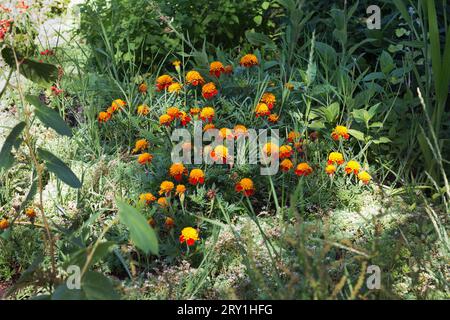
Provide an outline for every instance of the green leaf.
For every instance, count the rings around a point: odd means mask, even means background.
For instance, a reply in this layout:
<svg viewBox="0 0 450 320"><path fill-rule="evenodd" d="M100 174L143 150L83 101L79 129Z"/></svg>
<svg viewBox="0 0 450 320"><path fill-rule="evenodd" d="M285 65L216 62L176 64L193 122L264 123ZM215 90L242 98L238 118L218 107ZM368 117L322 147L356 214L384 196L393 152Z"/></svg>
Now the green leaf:
<svg viewBox="0 0 450 320"><path fill-rule="evenodd" d="M42 86L46 87L51 85L57 81L58 77L58 69L55 65L46 63L39 62L34 60L25 58L21 56L16 52L17 58L20 64L19 68L19 72L28 79ZM13 50L9 47L5 47L1 53L4 60L14 71L16 68L16 63Z"/></svg>
<svg viewBox="0 0 450 320"><path fill-rule="evenodd" d="M151 252L157 256L159 252L158 241L155 232L149 225L144 217L137 209L133 207L121 200L117 199L116 202L119 209L119 217L121 222L126 225L130 232L130 237L134 244L143 251L147 254Z"/></svg>
<svg viewBox="0 0 450 320"><path fill-rule="evenodd" d="M25 122L19 122L11 131L4 143L0 152L0 169L4 168L6 171L10 168L14 162L14 158L11 153L13 147L18 147L21 141L20 136L22 132L25 127Z"/></svg>
<svg viewBox="0 0 450 320"><path fill-rule="evenodd" d="M360 131L352 129L348 129L348 133L354 137L355 138L362 141L366 141L364 139L364 134Z"/></svg>
<svg viewBox="0 0 450 320"><path fill-rule="evenodd" d="M273 41L267 36L261 33L247 31L245 34L246 37L248 41L252 44L256 46L265 46L274 47L275 45Z"/></svg>
<svg viewBox="0 0 450 320"><path fill-rule="evenodd" d="M253 19L253 20L257 25L261 25L262 21L262 16L258 15L259 16L255 16Z"/></svg>
<svg viewBox="0 0 450 320"><path fill-rule="evenodd" d="M80 289L70 289L68 288L66 283L64 283L56 287L56 288L51 296L51 300L83 300L86 298L84 292Z"/></svg>
<svg viewBox="0 0 450 320"><path fill-rule="evenodd" d="M393 59L389 53L385 51L383 51L380 57L380 64L382 72L387 75L392 70L396 67L395 66Z"/></svg>
<svg viewBox="0 0 450 320"><path fill-rule="evenodd" d="M104 258L111 250L112 246L116 243L112 241L105 241L107 242L100 243L97 247L93 255L93 257L88 266L88 269ZM68 265L77 265L81 268L83 268L86 262L88 255L92 249L92 247L84 248L77 251L72 255Z"/></svg>
<svg viewBox="0 0 450 320"><path fill-rule="evenodd" d="M111 280L102 274L97 272L88 271L84 276L81 282L81 287L85 295L88 300L116 300L120 299L120 297L113 287Z"/></svg>
<svg viewBox="0 0 450 320"><path fill-rule="evenodd" d="M73 188L79 188L82 186L80 181L67 165L54 155L50 152L40 148L38 148L38 155L41 159L45 161L46 166L49 171L54 173L60 180L68 185Z"/></svg>
<svg viewBox="0 0 450 320"><path fill-rule="evenodd" d="M377 144L388 143L392 142L391 139L390 139L387 137L380 137L379 139L375 140L373 140L373 143Z"/></svg>
<svg viewBox="0 0 450 320"><path fill-rule="evenodd" d="M43 124L47 127L54 129L59 134L71 137L72 136L72 132L70 128L64 121L58 112L44 105L37 96L26 95L26 100L35 107L34 113Z"/></svg>

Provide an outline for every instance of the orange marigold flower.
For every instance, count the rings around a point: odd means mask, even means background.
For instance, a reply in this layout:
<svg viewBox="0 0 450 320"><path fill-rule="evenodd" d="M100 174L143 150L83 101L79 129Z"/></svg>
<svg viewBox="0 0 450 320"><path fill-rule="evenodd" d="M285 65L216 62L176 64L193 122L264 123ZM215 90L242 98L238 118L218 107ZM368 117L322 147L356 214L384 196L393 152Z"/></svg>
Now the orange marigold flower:
<svg viewBox="0 0 450 320"><path fill-rule="evenodd" d="M359 172L359 171L361 168L360 164L357 161L353 160L349 160L345 167L345 171L348 175L349 174L353 173L357 175Z"/></svg>
<svg viewBox="0 0 450 320"><path fill-rule="evenodd" d="M147 153L142 153L144 154L139 155L138 159L138 163L142 164L140 165L150 164L153 158L153 156L151 154Z"/></svg>
<svg viewBox="0 0 450 320"><path fill-rule="evenodd" d="M219 131L219 136L223 139L225 139L230 140L234 138L233 131L231 129L227 128L221 128Z"/></svg>
<svg viewBox="0 0 450 320"><path fill-rule="evenodd" d="M157 78L156 82L157 91L161 91L167 89L173 82L173 80L171 76L167 75L162 75Z"/></svg>
<svg viewBox="0 0 450 320"><path fill-rule="evenodd" d="M218 61L215 61L210 64L210 73L211 75L215 75L216 77L220 77L221 73L224 73L225 71L224 67L222 63Z"/></svg>
<svg viewBox="0 0 450 320"><path fill-rule="evenodd" d="M233 132L234 137L237 138L241 136L246 136L248 134L248 130L247 130L246 126L239 124L234 127Z"/></svg>
<svg viewBox="0 0 450 320"><path fill-rule="evenodd" d="M210 154L211 158L215 160L216 161L221 161L222 163L226 163L228 158L228 148L222 145L218 145L212 150Z"/></svg>
<svg viewBox="0 0 450 320"><path fill-rule="evenodd" d="M206 124L203 128L204 133L205 132L209 130L210 129L215 129L215 125L211 123Z"/></svg>
<svg viewBox="0 0 450 320"><path fill-rule="evenodd" d="M344 158L342 154L343 153L335 152L331 152L329 155L328 160L328 164L336 164L340 165L344 163Z"/></svg>
<svg viewBox="0 0 450 320"><path fill-rule="evenodd" d="M100 112L98 116L98 122L102 123L103 121L103 123L109 121L111 118L111 114L107 112Z"/></svg>
<svg viewBox="0 0 450 320"><path fill-rule="evenodd" d="M273 113L268 116L268 121L272 123L277 123L279 119L279 115L275 114L277 113Z"/></svg>
<svg viewBox="0 0 450 320"><path fill-rule="evenodd" d="M214 117L215 113L214 109L211 107L203 107L200 113L200 117L202 121L206 121L211 122L213 117Z"/></svg>
<svg viewBox="0 0 450 320"><path fill-rule="evenodd" d="M329 176L330 174L330 176L335 174L336 170L337 169L335 165L331 164L329 164L325 167L325 171Z"/></svg>
<svg viewBox="0 0 450 320"><path fill-rule="evenodd" d="M182 85L180 83L176 82L174 83L172 83L168 88L168 92L171 93L179 93L182 89Z"/></svg>
<svg viewBox="0 0 450 320"><path fill-rule="evenodd" d="M371 175L367 172L365 171L361 171L357 176L360 181L364 184L368 184L371 180L372 179Z"/></svg>
<svg viewBox="0 0 450 320"><path fill-rule="evenodd" d="M169 206L167 205L169 205L167 200L166 197L159 197L157 201L158 205L160 205L160 207L165 208Z"/></svg>
<svg viewBox="0 0 450 320"><path fill-rule="evenodd" d="M308 163L304 162L299 164L298 164L295 170L295 174L299 176L307 176L312 173L313 169L310 167Z"/></svg>
<svg viewBox="0 0 450 320"><path fill-rule="evenodd" d="M224 73L227 74L232 74L233 72L233 66L231 65L226 65L224 68Z"/></svg>
<svg viewBox="0 0 450 320"><path fill-rule="evenodd" d="M240 60L240 65L246 67L251 67L257 65L258 65L258 58L253 54L245 54Z"/></svg>
<svg viewBox="0 0 450 320"><path fill-rule="evenodd" d="M165 226L169 229L173 227L174 225L174 219L170 217L167 217L165 220Z"/></svg>
<svg viewBox="0 0 450 320"><path fill-rule="evenodd" d="M292 143L295 141L296 141L300 138L301 134L299 132L295 131L292 131L288 133L288 138L287 140Z"/></svg>
<svg viewBox="0 0 450 320"><path fill-rule="evenodd" d="M177 181L181 181L183 175L187 175L188 173L188 171L186 167L181 163L176 163L172 164L169 170L169 174Z"/></svg>
<svg viewBox="0 0 450 320"><path fill-rule="evenodd" d="M345 139L345 140L349 139L349 136L347 127L339 125L337 125L331 134L332 139L337 141L338 140L341 138Z"/></svg>
<svg viewBox="0 0 450 320"><path fill-rule="evenodd" d="M186 189L185 185L181 184L180 184L176 186L176 195L181 195L185 193Z"/></svg>
<svg viewBox="0 0 450 320"><path fill-rule="evenodd" d="M182 115L181 114L180 110L176 107L169 107L166 112L166 114L170 116L172 120L176 118L178 118Z"/></svg>
<svg viewBox="0 0 450 320"><path fill-rule="evenodd" d="M146 93L148 89L148 85L144 82L145 83L141 83L138 87L138 90L139 92L144 94L145 93Z"/></svg>
<svg viewBox="0 0 450 320"><path fill-rule="evenodd" d="M235 186L235 190L238 192L242 192L246 197L253 195L255 191L254 185L252 180L248 178L242 178Z"/></svg>
<svg viewBox="0 0 450 320"><path fill-rule="evenodd" d="M136 153L140 151L142 151L148 148L149 146L149 144L147 140L145 139L140 139L135 142L135 147L132 151L132 153Z"/></svg>
<svg viewBox="0 0 450 320"><path fill-rule="evenodd" d="M293 153L293 150L291 146L287 145L282 145L279 149L279 158L282 159L291 157Z"/></svg>
<svg viewBox="0 0 450 320"><path fill-rule="evenodd" d="M186 126L187 124L191 122L192 119L191 118L186 112L182 111L181 110L180 121L180 122L182 126Z"/></svg>
<svg viewBox="0 0 450 320"><path fill-rule="evenodd" d="M270 110L272 110L276 101L276 98L274 94L266 92L267 93L264 93L261 99L261 102L266 104Z"/></svg>
<svg viewBox="0 0 450 320"><path fill-rule="evenodd" d="M26 216L31 219L34 219L36 216L37 215L35 209L31 207L29 208L27 208L25 212Z"/></svg>
<svg viewBox="0 0 450 320"><path fill-rule="evenodd" d="M205 82L204 78L201 75L198 71L197 71L191 70L193 71L189 71L186 75L186 82L189 84L194 86L203 85Z"/></svg>
<svg viewBox="0 0 450 320"><path fill-rule="evenodd" d="M1 219L0 222L0 230L4 230L8 228L9 227L9 223L7 219Z"/></svg>
<svg viewBox="0 0 450 320"><path fill-rule="evenodd" d="M121 99L117 99L113 101L109 110L113 112L115 112L119 110L123 109L124 106L126 106L126 102Z"/></svg>
<svg viewBox="0 0 450 320"><path fill-rule="evenodd" d="M187 245L190 246L194 245L196 240L197 242L199 239L199 235L197 230L191 227L187 227L183 229L182 228L181 234L179 238L180 243L182 243L186 242Z"/></svg>
<svg viewBox="0 0 450 320"><path fill-rule="evenodd" d="M279 147L275 143L269 142L263 146L263 152L266 156L277 155L279 152Z"/></svg>
<svg viewBox="0 0 450 320"><path fill-rule="evenodd" d="M164 194L166 195L170 193L174 188L174 183L170 181L163 181L160 186L160 190L159 193L160 195Z"/></svg>
<svg viewBox="0 0 450 320"><path fill-rule="evenodd" d="M204 178L205 178L203 170L199 169L194 169L190 172L189 179L189 183L193 185L202 184L204 183Z"/></svg>
<svg viewBox="0 0 450 320"><path fill-rule="evenodd" d="M147 115L150 111L150 108L146 105L139 105L137 109L137 114L143 116Z"/></svg>
<svg viewBox="0 0 450 320"><path fill-rule="evenodd" d="M197 107L192 108L190 110L190 114L194 116L200 113L201 111L201 109Z"/></svg>
<svg viewBox="0 0 450 320"><path fill-rule="evenodd" d="M172 120L172 117L171 116L167 114L164 114L159 117L159 121L160 125L162 125L169 126Z"/></svg>
<svg viewBox="0 0 450 320"><path fill-rule="evenodd" d="M217 91L215 84L212 82L210 82L202 86L202 96L206 99L211 99L218 94L218 89Z"/></svg>
<svg viewBox="0 0 450 320"><path fill-rule="evenodd" d="M151 193L144 193L139 196L139 202L144 203L148 205L149 205L153 202L156 201L156 197Z"/></svg>
<svg viewBox="0 0 450 320"><path fill-rule="evenodd" d="M281 160L280 166L282 170L282 171L286 172L293 168L293 164L291 160L287 158L282 161Z"/></svg>
<svg viewBox="0 0 450 320"><path fill-rule="evenodd" d="M255 111L256 115L256 117L265 116L271 115L270 114L270 110L268 106L264 103L259 103L256 107Z"/></svg>

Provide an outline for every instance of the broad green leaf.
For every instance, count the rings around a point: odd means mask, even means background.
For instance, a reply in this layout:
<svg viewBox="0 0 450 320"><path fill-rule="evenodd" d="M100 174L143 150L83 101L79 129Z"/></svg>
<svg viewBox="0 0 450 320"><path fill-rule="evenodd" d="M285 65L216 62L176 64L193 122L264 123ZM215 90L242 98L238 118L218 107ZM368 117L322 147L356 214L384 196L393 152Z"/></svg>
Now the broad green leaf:
<svg viewBox="0 0 450 320"><path fill-rule="evenodd" d="M388 143L392 142L391 139L390 139L387 137L380 137L379 139L375 140L373 140L373 143L377 144Z"/></svg>
<svg viewBox="0 0 450 320"><path fill-rule="evenodd" d="M382 72L387 75L392 70L396 67L395 66L393 59L389 53L385 51L383 51L380 57L380 64Z"/></svg>
<svg viewBox="0 0 450 320"><path fill-rule="evenodd" d="M121 222L126 225L129 230L131 239L135 245L147 254L151 252L157 256L159 252L158 241L154 230L150 227L145 218L137 209L128 204L121 200L117 199L116 202L119 209L119 217Z"/></svg>
<svg viewBox="0 0 450 320"><path fill-rule="evenodd" d="M20 63L19 72L28 79L40 85L48 87L57 81L58 77L58 69L55 65L36 61L34 60L25 58L21 56L16 52L17 59ZM12 69L16 70L16 63L13 50L8 47L4 47L1 53L4 60Z"/></svg>
<svg viewBox="0 0 450 320"><path fill-rule="evenodd" d="M360 131L352 129L348 129L348 133L352 136L359 140L364 141L364 134Z"/></svg>
<svg viewBox="0 0 450 320"><path fill-rule="evenodd" d="M112 241L105 241L107 242L100 243L97 247L95 251L92 259L89 264L88 269L104 258L111 250L112 246L116 243ZM83 268L86 262L88 256L93 248L91 247L85 248L79 250L72 254L70 261L67 263L70 265L77 265L81 268Z"/></svg>
<svg viewBox="0 0 450 320"><path fill-rule="evenodd" d="M252 44L256 46L268 46L273 47L275 46L273 41L267 36L261 33L253 32L248 31L248 32L245 33L245 35L248 41Z"/></svg>
<svg viewBox="0 0 450 320"><path fill-rule="evenodd" d="M37 96L26 95L26 100L35 107L34 113L38 118L44 125L53 129L59 134L71 137L72 136L72 132L70 128L64 121L58 112L44 105Z"/></svg>
<svg viewBox="0 0 450 320"><path fill-rule="evenodd" d="M81 284L82 291L84 292L85 296L88 300L117 300L121 298L114 289L113 285L110 279L98 272L88 271L83 277Z"/></svg>
<svg viewBox="0 0 450 320"><path fill-rule="evenodd" d="M51 296L51 300L82 300L86 299L84 292L80 289L70 289L68 288L66 283L64 283L56 287L56 288Z"/></svg>
<svg viewBox="0 0 450 320"><path fill-rule="evenodd" d="M67 165L54 155L50 152L40 148L38 148L38 155L41 159L45 161L46 166L49 171L54 173L60 180L68 185L73 188L81 188L81 182Z"/></svg>
<svg viewBox="0 0 450 320"><path fill-rule="evenodd" d="M14 158L11 153L13 147L17 147L21 141L20 136L22 132L25 127L25 122L19 122L11 131L7 137L4 143L0 152L0 169L5 168L3 169L8 170L12 165L14 161Z"/></svg>
<svg viewBox="0 0 450 320"><path fill-rule="evenodd" d="M316 49L322 57L324 61L325 64L336 64L337 58L337 54L334 48L327 44L322 42L315 42L315 47Z"/></svg>

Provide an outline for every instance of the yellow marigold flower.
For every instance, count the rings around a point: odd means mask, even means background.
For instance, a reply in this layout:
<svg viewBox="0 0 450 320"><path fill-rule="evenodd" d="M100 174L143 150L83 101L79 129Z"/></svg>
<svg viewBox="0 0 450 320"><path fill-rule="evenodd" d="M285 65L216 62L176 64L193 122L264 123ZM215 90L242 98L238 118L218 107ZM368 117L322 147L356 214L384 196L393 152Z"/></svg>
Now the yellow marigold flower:
<svg viewBox="0 0 450 320"><path fill-rule="evenodd" d="M242 192L246 197L253 195L255 191L254 185L252 180L248 178L243 178L236 184L235 189L238 192Z"/></svg>
<svg viewBox="0 0 450 320"><path fill-rule="evenodd" d="M313 169L310 167L308 163L304 162L299 164L298 164L295 170L295 174L299 176L307 176L312 173Z"/></svg>
<svg viewBox="0 0 450 320"><path fill-rule="evenodd" d="M204 132L208 131L210 129L215 129L215 125L211 123L209 123L205 125L203 129Z"/></svg>
<svg viewBox="0 0 450 320"><path fill-rule="evenodd" d="M26 216L31 219L34 219L36 216L37 215L35 209L31 207L29 208L27 208L25 212Z"/></svg>
<svg viewBox="0 0 450 320"><path fill-rule="evenodd" d="M140 151L142 151L148 148L149 146L149 144L147 140L145 139L140 139L135 142L135 147L132 151L132 153L136 153Z"/></svg>
<svg viewBox="0 0 450 320"><path fill-rule="evenodd" d="M146 105L139 105L137 109L138 116L139 115L144 116L148 114L150 112L150 108Z"/></svg>
<svg viewBox="0 0 450 320"><path fill-rule="evenodd" d="M104 123L110 120L111 118L111 114L107 112L100 112L98 116L98 122L103 123Z"/></svg>
<svg viewBox="0 0 450 320"><path fill-rule="evenodd" d="M198 71L197 71L191 70L193 71L189 71L186 75L186 82L189 84L194 86L203 85L205 82L204 78L201 75Z"/></svg>
<svg viewBox="0 0 450 320"><path fill-rule="evenodd" d="M264 93L261 99L261 102L266 104L269 108L271 110L272 110L276 101L276 98L274 94L266 92L267 93Z"/></svg>
<svg viewBox="0 0 450 320"><path fill-rule="evenodd" d="M293 164L291 160L287 158L282 161L281 160L280 166L282 170L282 171L286 172L293 168Z"/></svg>
<svg viewBox="0 0 450 320"><path fill-rule="evenodd" d="M168 88L168 92L171 93L179 93L182 89L182 85L180 83L176 82L174 83L172 83Z"/></svg>
<svg viewBox="0 0 450 320"><path fill-rule="evenodd" d="M167 114L164 114L159 117L159 119L160 125L164 125L169 126L172 120L172 117L171 116Z"/></svg>
<svg viewBox="0 0 450 320"><path fill-rule="evenodd" d="M139 201L148 205L155 201L156 201L156 197L151 193L144 193L139 196Z"/></svg>
<svg viewBox="0 0 450 320"><path fill-rule="evenodd" d="M141 83L138 88L138 90L139 92L144 94L145 93L146 93L148 89L148 85L145 83Z"/></svg>
<svg viewBox="0 0 450 320"><path fill-rule="evenodd" d="M167 206L169 205L167 200L166 197L160 197L160 199L159 197L157 201L158 205L159 205L163 208L169 207Z"/></svg>
<svg viewBox="0 0 450 320"><path fill-rule="evenodd" d="M9 227L9 223L7 219L1 219L0 222L0 230L5 230Z"/></svg>
<svg viewBox="0 0 450 320"><path fill-rule="evenodd" d="M183 229L182 228L181 234L179 238L180 243L182 243L186 242L187 245L190 246L194 245L196 240L197 242L199 239L199 235L197 230L191 227L187 227Z"/></svg>
<svg viewBox="0 0 450 320"><path fill-rule="evenodd" d="M355 173L353 174L358 174L361 168L360 164L357 161L353 160L349 160L345 167L345 172L348 174Z"/></svg>
<svg viewBox="0 0 450 320"><path fill-rule="evenodd" d="M279 148L275 143L269 142L263 146L263 151L265 155L270 156L273 154L276 155L279 153Z"/></svg>
<svg viewBox="0 0 450 320"><path fill-rule="evenodd" d="M113 101L110 108L111 108L112 111L115 112L118 110L124 109L123 108L125 105L126 107L126 102L121 99L117 99Z"/></svg>
<svg viewBox="0 0 450 320"><path fill-rule="evenodd" d="M335 127L331 135L332 139L338 141L341 137L346 140L349 139L349 136L347 127L339 125Z"/></svg>
<svg viewBox="0 0 450 320"><path fill-rule="evenodd" d="M173 228L174 224L174 219L170 217L167 217L165 221L165 226L169 229Z"/></svg>
<svg viewBox="0 0 450 320"><path fill-rule="evenodd" d="M142 164L140 165L150 164L153 158L153 156L151 154L147 153L142 153L144 154L139 155L138 159L138 163Z"/></svg>
<svg viewBox="0 0 450 320"><path fill-rule="evenodd" d="M330 176L335 174L336 170L337 169L335 165L331 164L328 164L325 169L325 171L329 176L330 174Z"/></svg>
<svg viewBox="0 0 450 320"><path fill-rule="evenodd" d="M190 113L192 116L197 115L201 112L201 109L197 107L192 108L190 109Z"/></svg>
<svg viewBox="0 0 450 320"><path fill-rule="evenodd" d="M331 152L329 155L328 160L328 164L336 164L340 165L344 163L344 158L342 154L343 153L335 152Z"/></svg>
<svg viewBox="0 0 450 320"><path fill-rule="evenodd" d="M176 186L176 195L181 195L185 193L186 189L185 185L181 184L180 184Z"/></svg>
<svg viewBox="0 0 450 320"><path fill-rule="evenodd" d="M176 107L169 107L166 112L166 114L170 116L172 120L176 118L179 118L181 114L180 110Z"/></svg>
<svg viewBox="0 0 450 320"><path fill-rule="evenodd" d="M365 171L361 171L357 176L360 181L364 184L368 184L371 180L372 178L370 174Z"/></svg>
<svg viewBox="0 0 450 320"><path fill-rule="evenodd" d="M226 163L228 159L228 148L222 145L219 145L214 148L214 149L210 154L211 158L215 160L216 161L221 161L222 163Z"/></svg>
<svg viewBox="0 0 450 320"><path fill-rule="evenodd" d="M163 181L160 186L160 190L159 193L160 195L164 194L166 195L170 193L174 188L174 183L170 181Z"/></svg>
<svg viewBox="0 0 450 320"><path fill-rule="evenodd" d="M240 60L240 65L246 67L251 67L257 65L258 65L258 58L253 54L245 54Z"/></svg>
<svg viewBox="0 0 450 320"><path fill-rule="evenodd" d="M264 103L259 103L256 107L255 111L256 115L256 117L265 116L266 116L270 115L270 110L268 106Z"/></svg>
<svg viewBox="0 0 450 320"><path fill-rule="evenodd" d="M173 80L171 76L167 75L162 75L156 79L157 84L156 82L157 91L161 91L167 89L173 82Z"/></svg>
<svg viewBox="0 0 450 320"><path fill-rule="evenodd" d="M268 121L272 123L277 123L279 119L279 115L275 114L277 113L273 113L268 116Z"/></svg>
<svg viewBox="0 0 450 320"><path fill-rule="evenodd" d="M178 73L180 72L180 68L181 62L178 60L176 60L172 62L172 64L175 68Z"/></svg>
<svg viewBox="0 0 450 320"><path fill-rule="evenodd" d="M215 76L218 77L225 71L224 67L222 63L218 61L215 61L210 64L210 74Z"/></svg>
<svg viewBox="0 0 450 320"><path fill-rule="evenodd" d="M169 174L177 181L181 181L183 175L187 175L188 171L186 167L181 163L175 163L173 164L172 164L169 170Z"/></svg>
<svg viewBox="0 0 450 320"><path fill-rule="evenodd" d="M218 91L214 83L212 82L210 82L202 86L202 96L206 99L212 99L214 96L218 94Z"/></svg>
<svg viewBox="0 0 450 320"><path fill-rule="evenodd" d="M204 121L211 122L213 117L214 117L215 113L214 109L211 107L203 107L200 113L200 117L202 121Z"/></svg>
<svg viewBox="0 0 450 320"><path fill-rule="evenodd" d="M287 145L282 145L279 149L279 155L280 159L288 158L292 156L293 152L293 150L291 146Z"/></svg>
<svg viewBox="0 0 450 320"><path fill-rule="evenodd" d="M233 131L231 129L227 128L221 128L219 131L219 136L223 139L230 139L230 140L234 138Z"/></svg>
<svg viewBox="0 0 450 320"><path fill-rule="evenodd" d="M204 183L204 174L203 170L199 169L192 169L189 176L189 183L193 185L202 184Z"/></svg>
<svg viewBox="0 0 450 320"><path fill-rule="evenodd" d="M297 140L300 139L301 134L299 132L295 131L292 131L288 133L288 141L292 143Z"/></svg>
<svg viewBox="0 0 450 320"><path fill-rule="evenodd" d="M291 91L294 89L294 85L290 83L287 83L284 85L286 89L287 88L290 92Z"/></svg>
<svg viewBox="0 0 450 320"><path fill-rule="evenodd" d="M241 136L244 136L248 134L248 130L247 130L246 126L239 124L234 127L233 132L234 137L237 138Z"/></svg>

